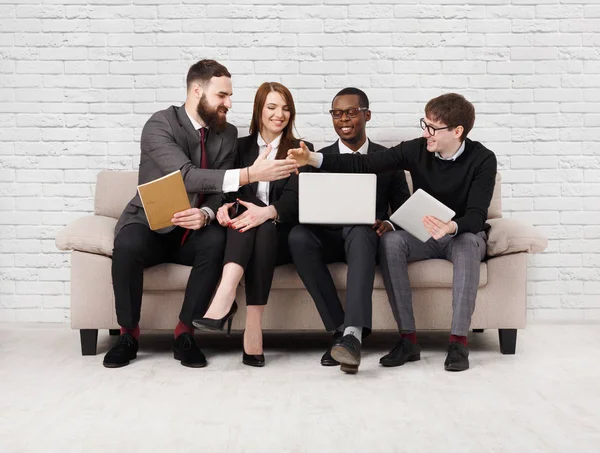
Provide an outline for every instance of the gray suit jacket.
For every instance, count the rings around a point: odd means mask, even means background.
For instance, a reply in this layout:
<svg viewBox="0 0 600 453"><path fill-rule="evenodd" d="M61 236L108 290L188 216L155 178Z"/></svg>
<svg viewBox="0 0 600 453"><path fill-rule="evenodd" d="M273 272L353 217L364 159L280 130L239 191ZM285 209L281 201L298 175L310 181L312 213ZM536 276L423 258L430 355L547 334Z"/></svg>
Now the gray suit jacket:
<svg viewBox="0 0 600 453"><path fill-rule="evenodd" d="M209 169L200 169L201 161L201 150L199 133L195 130L183 107L172 106L154 114L146 123L143 129L141 139L141 155L139 169L138 184L143 184L164 176L176 170L181 170L185 186L192 206L196 206L199 192L205 194L203 205L209 207L216 213L222 202L222 187L225 171L233 167L237 150L237 129L228 123L225 131L218 133L214 130L209 130L205 145ZM134 223L149 225L138 194L137 194L126 207L115 227L115 236L124 226ZM175 227L159 230L163 233L170 231Z"/></svg>

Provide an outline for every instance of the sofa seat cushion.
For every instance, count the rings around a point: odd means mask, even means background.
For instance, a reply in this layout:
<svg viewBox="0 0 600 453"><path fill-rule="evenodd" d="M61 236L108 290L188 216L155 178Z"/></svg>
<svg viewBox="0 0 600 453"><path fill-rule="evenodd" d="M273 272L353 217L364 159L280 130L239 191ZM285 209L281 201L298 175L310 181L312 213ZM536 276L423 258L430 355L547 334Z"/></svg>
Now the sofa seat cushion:
<svg viewBox="0 0 600 453"><path fill-rule="evenodd" d="M451 263L445 260L434 259L425 261L410 263L408 267L409 273L409 278L412 288L435 288L439 288L452 287L453 271L453 267ZM303 289L304 285L296 272L294 265L289 264L276 268L272 287L278 289ZM337 289L346 289L347 281L347 265L344 263L333 263L328 266L330 270L334 283ZM487 264L482 262L481 267L479 287L484 286L487 282ZM374 289L385 289L382 276L378 267L377 269L374 284Z"/></svg>
<svg viewBox="0 0 600 453"><path fill-rule="evenodd" d="M413 288L452 288L453 271L452 264L445 260L428 260L409 264L409 279ZM167 263L155 266L146 270L144 278L144 289L152 291L171 290L185 290L191 267ZM288 265L276 267L272 289L301 289L305 288L293 265ZM329 265L336 289L346 289L346 279L347 265L343 263L335 263ZM487 264L482 262L480 270L480 278L479 287L487 285ZM385 289L379 269L377 269L374 284L374 289Z"/></svg>

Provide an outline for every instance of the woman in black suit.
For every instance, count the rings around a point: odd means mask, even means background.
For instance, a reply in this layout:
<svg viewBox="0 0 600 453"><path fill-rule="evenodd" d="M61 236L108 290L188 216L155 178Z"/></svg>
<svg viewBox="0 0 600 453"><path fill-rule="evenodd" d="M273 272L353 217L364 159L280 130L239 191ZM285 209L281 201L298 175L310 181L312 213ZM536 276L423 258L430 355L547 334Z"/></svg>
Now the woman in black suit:
<svg viewBox="0 0 600 453"><path fill-rule="evenodd" d="M203 318L193 322L200 329L222 330L226 322L230 330L231 321L237 310L235 301L236 289L244 273L247 309L244 343L243 364L261 367L265 364L262 345L262 316L269 295L275 266L292 262L287 239L291 228L298 223L298 176L294 174L286 179L273 182L258 182L244 186L218 210L217 219L221 225L228 228L223 273L222 278L211 305ZM290 91L281 84L273 82L262 84L256 92L249 136L238 139L237 168L251 165L259 155L267 159L286 159L288 149L297 147L300 141L294 135L295 106ZM311 150L313 145L307 143Z"/></svg>

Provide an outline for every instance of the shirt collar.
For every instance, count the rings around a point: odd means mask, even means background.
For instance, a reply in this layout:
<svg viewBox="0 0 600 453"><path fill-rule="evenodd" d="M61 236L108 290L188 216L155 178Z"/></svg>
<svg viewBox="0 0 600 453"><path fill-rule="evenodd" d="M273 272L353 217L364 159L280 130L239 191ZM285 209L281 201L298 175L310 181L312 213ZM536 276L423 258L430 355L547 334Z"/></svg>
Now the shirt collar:
<svg viewBox="0 0 600 453"><path fill-rule="evenodd" d="M369 143L369 139L367 138L364 144L356 151L354 151L345 145L342 141L343 140L338 140L338 142L339 150L340 154L353 154L351 153L367 154L368 152Z"/></svg>
<svg viewBox="0 0 600 453"><path fill-rule="evenodd" d="M443 158L440 154L439 152L435 152L435 156L441 160L450 161L456 161L457 158L464 152L465 148L465 141L463 141L457 152L451 157L447 158Z"/></svg>
<svg viewBox="0 0 600 453"><path fill-rule="evenodd" d="M272 149L278 148L279 145L282 137L281 133L279 136L274 139L271 143ZM268 145L259 132L257 139L257 144L258 142L259 147L265 147Z"/></svg>
<svg viewBox="0 0 600 453"><path fill-rule="evenodd" d="M186 109L186 114L190 120L195 130L200 130L202 127L206 127L208 130L208 126L203 126L192 118L188 113Z"/></svg>

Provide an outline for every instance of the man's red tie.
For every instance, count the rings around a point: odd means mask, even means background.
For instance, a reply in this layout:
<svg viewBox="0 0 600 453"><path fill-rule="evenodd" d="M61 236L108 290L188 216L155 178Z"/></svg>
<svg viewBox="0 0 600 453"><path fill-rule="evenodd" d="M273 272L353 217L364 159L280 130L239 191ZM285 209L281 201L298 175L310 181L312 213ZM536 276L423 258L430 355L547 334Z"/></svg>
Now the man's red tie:
<svg viewBox="0 0 600 453"><path fill-rule="evenodd" d="M208 168L207 161L207 154L205 151L205 141L207 128L203 127L199 129L200 137L201 153L201 157L200 168L204 169ZM181 247L184 244L191 230L189 229L185 231L183 236L181 240ZM204 194L200 193L198 197L197 205L198 209L201 206L204 199Z"/></svg>

